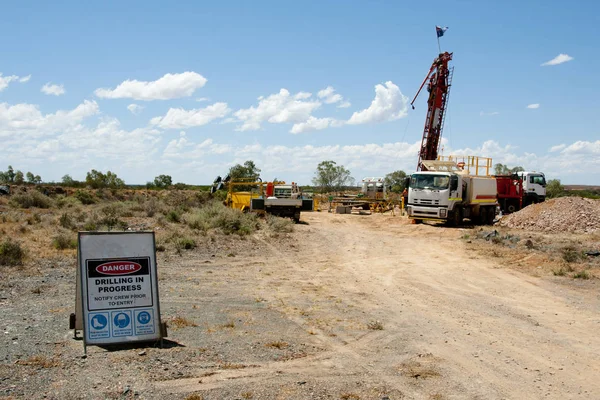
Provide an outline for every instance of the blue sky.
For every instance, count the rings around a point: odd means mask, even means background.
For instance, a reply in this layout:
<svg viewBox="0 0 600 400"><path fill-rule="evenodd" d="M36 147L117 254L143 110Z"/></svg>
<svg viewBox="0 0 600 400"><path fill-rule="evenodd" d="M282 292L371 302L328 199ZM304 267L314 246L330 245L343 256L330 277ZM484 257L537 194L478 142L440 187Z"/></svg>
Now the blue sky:
<svg viewBox="0 0 600 400"><path fill-rule="evenodd" d="M114 171L129 183L145 183L159 174L170 174L175 181L200 184L210 182L234 164L252 158L263 171L263 177L309 183L319 161L330 159L346 166L358 180L365 176L380 176L398 169L414 171L426 112L426 97L418 98L415 111L408 105L437 53L435 25L450 26L442 40L442 49L453 52L454 79L444 134L444 154L470 154L492 157L495 161L546 172L547 177L573 184L600 184L600 147L597 112L600 105L593 69L599 62L596 39L600 2L495 2L470 1L412 2L385 1L359 2L205 2L69 2L51 3L23 1L4 5L0 20L0 34L4 37L0 69L0 169L10 164L15 168L40 174L45 181L59 180L65 173L82 180L91 168ZM562 54L563 63L542 66Z"/></svg>

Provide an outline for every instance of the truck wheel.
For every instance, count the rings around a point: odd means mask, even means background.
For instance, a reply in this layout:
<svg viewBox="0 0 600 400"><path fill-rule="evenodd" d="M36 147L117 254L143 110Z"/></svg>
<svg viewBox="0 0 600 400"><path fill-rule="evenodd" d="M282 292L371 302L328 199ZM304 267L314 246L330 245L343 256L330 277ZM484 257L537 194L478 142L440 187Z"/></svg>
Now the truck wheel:
<svg viewBox="0 0 600 400"><path fill-rule="evenodd" d="M460 209L457 209L452 213L451 218L449 221L451 226L455 226L453 227L460 226L462 223L462 214Z"/></svg>
<svg viewBox="0 0 600 400"><path fill-rule="evenodd" d="M516 211L517 210L517 206L513 203L509 203L506 209L508 213L512 213Z"/></svg>
<svg viewBox="0 0 600 400"><path fill-rule="evenodd" d="M416 224L421 224L422 222L422 220L420 219L413 219L415 225Z"/></svg>
<svg viewBox="0 0 600 400"><path fill-rule="evenodd" d="M479 213L479 225L485 225L487 222L487 215L488 215L486 207L481 207Z"/></svg>
<svg viewBox="0 0 600 400"><path fill-rule="evenodd" d="M299 223L300 221L300 212L296 212L298 213L295 213L293 219L295 223Z"/></svg>
<svg viewBox="0 0 600 400"><path fill-rule="evenodd" d="M487 221L488 225L493 225L495 217L495 211L493 207L490 207L488 211L488 216Z"/></svg>

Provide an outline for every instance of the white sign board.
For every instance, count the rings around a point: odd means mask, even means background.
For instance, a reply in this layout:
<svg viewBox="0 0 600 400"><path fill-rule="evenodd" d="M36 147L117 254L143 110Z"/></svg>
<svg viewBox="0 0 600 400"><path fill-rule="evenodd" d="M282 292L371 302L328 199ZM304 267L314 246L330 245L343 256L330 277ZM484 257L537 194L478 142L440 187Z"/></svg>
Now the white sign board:
<svg viewBox="0 0 600 400"><path fill-rule="evenodd" d="M154 235L154 232L79 232L79 270L83 317L84 344L109 344L161 340L160 317Z"/></svg>

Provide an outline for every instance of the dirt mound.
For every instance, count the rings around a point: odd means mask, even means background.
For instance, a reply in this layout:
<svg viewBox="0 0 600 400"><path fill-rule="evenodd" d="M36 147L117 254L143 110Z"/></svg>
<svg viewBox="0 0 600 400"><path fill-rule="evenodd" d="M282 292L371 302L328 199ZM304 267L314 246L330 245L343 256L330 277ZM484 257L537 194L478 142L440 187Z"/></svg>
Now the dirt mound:
<svg viewBox="0 0 600 400"><path fill-rule="evenodd" d="M600 200L595 200L578 197L560 197L562 198L551 199L543 203L531 205L516 213L503 217L499 223L500 225L512 228L525 229L542 232L559 233L563 232L578 233L588 233L600 231Z"/></svg>

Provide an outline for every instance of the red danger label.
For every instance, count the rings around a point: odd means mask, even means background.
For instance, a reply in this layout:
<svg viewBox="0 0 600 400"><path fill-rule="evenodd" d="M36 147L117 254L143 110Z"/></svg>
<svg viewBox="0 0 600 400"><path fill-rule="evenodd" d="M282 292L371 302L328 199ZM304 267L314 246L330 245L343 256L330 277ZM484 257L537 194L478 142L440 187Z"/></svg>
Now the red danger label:
<svg viewBox="0 0 600 400"><path fill-rule="evenodd" d="M142 269L142 266L140 264L130 261L111 261L113 262L104 263L100 265L95 268L98 273L105 275L123 275L132 274Z"/></svg>

